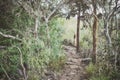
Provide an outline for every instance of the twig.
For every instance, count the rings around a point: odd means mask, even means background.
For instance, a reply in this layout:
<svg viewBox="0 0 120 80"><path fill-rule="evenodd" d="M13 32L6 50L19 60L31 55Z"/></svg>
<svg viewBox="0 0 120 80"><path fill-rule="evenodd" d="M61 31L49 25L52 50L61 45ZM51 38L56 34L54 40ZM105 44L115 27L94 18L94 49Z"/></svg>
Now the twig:
<svg viewBox="0 0 120 80"><path fill-rule="evenodd" d="M24 67L23 60L22 53L20 49L21 48L15 47L19 50L20 54L20 64L23 70L24 78L24 80L27 80L26 68Z"/></svg>
<svg viewBox="0 0 120 80"><path fill-rule="evenodd" d="M93 59L91 58L83 58L80 60L84 62L85 61L91 61Z"/></svg>
<svg viewBox="0 0 120 80"><path fill-rule="evenodd" d="M8 46L0 46L0 50L3 49L4 49Z"/></svg>
<svg viewBox="0 0 120 80"><path fill-rule="evenodd" d="M27 13L34 18L38 15L36 13L31 6L25 2L22 1L24 0L19 0L17 1L18 5L22 6L24 10L26 10Z"/></svg>
<svg viewBox="0 0 120 80"><path fill-rule="evenodd" d="M4 37L14 39L20 41L22 41L22 39L20 39L14 36L5 34L4 35L1 31L0 34L1 35Z"/></svg>
<svg viewBox="0 0 120 80"><path fill-rule="evenodd" d="M60 7L65 3L64 0L61 0L57 5L55 9L48 15L47 19L50 20L51 18Z"/></svg>
<svg viewBox="0 0 120 80"><path fill-rule="evenodd" d="M1 64L1 67L8 79L8 80L12 80L11 79L6 71L2 66Z"/></svg>

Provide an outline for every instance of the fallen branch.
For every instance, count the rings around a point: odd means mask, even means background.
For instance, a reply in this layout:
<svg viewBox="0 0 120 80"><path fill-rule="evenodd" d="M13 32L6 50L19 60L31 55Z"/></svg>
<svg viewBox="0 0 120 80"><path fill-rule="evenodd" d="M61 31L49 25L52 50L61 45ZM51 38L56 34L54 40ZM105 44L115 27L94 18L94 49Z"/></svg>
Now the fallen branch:
<svg viewBox="0 0 120 80"><path fill-rule="evenodd" d="M91 58L82 58L81 61L91 61L93 59Z"/></svg>
<svg viewBox="0 0 120 80"><path fill-rule="evenodd" d="M1 32L0 31L0 35L6 38L9 38L14 39L20 41L22 41L22 39L20 39L14 36L10 35L4 34Z"/></svg>
<svg viewBox="0 0 120 80"><path fill-rule="evenodd" d="M19 47L16 48L19 50L20 54L20 64L22 68L23 72L22 70L23 74L24 80L29 80L26 78L28 78L26 69L23 62L23 55Z"/></svg>
<svg viewBox="0 0 120 80"><path fill-rule="evenodd" d="M12 80L11 79L6 71L1 64L1 67L5 74L8 79L8 80Z"/></svg>
<svg viewBox="0 0 120 80"><path fill-rule="evenodd" d="M7 46L0 46L0 50L3 49L7 48L5 47Z"/></svg>

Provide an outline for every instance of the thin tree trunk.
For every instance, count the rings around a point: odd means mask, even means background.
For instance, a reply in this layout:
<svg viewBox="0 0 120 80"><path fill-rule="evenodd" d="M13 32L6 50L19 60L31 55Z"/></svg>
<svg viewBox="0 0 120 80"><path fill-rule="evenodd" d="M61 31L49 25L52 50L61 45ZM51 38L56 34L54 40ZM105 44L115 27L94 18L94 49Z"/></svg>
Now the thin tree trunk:
<svg viewBox="0 0 120 80"><path fill-rule="evenodd" d="M111 39L111 38L109 34L108 24L107 20L108 21L107 19L104 24L105 28L105 30L104 31L107 42L107 43L110 47L112 42Z"/></svg>
<svg viewBox="0 0 120 80"><path fill-rule="evenodd" d="M34 37L37 38L38 36L38 28L39 24L39 20L38 16L35 20L35 24L34 33Z"/></svg>
<svg viewBox="0 0 120 80"><path fill-rule="evenodd" d="M47 43L49 49L50 47L50 34L48 22L48 18L45 18L45 20L46 24L45 22L46 27L47 39Z"/></svg>
<svg viewBox="0 0 120 80"><path fill-rule="evenodd" d="M119 30L118 23L118 19L116 15L115 18L115 25L117 29L116 32L116 39L120 38L119 37L118 33L119 34L118 32ZM114 64L115 66L115 70L117 70L117 63L118 59L117 61L118 53L118 47L116 47L115 54L115 60Z"/></svg>
<svg viewBox="0 0 120 80"><path fill-rule="evenodd" d="M93 0L93 5L94 13L94 17L93 30L93 47L92 60L93 63L96 63L96 59L97 47L97 32L98 24L97 26L98 23L96 15L96 5L95 0Z"/></svg>
<svg viewBox="0 0 120 80"><path fill-rule="evenodd" d="M79 34L80 22L80 6L79 4L78 11L79 11L77 17L77 32L76 43L77 41L76 45L77 45L76 49L76 53L80 52L79 51Z"/></svg>

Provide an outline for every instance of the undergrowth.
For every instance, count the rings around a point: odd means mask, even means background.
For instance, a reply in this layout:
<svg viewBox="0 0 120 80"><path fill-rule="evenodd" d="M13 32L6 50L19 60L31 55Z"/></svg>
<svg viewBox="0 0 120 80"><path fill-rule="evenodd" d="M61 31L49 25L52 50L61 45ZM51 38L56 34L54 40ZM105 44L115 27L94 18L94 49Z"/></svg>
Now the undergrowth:
<svg viewBox="0 0 120 80"><path fill-rule="evenodd" d="M34 36L33 28L34 24L34 20L30 17L29 17L27 13L26 14L22 8L22 10L18 8L16 8L15 11L15 13L19 13L19 16L15 16L14 19L15 19L12 24L13 28L13 31L10 32L10 34L18 34L14 36L16 36L22 39L21 41L17 41L10 39L8 39L7 43L9 43L9 44L6 49L2 50L0 50L0 79L9 80L7 79L15 80L24 79L25 77L29 80L40 80L41 77L44 76L44 73L48 68L54 71L58 71L62 68L64 64L66 59L65 58L64 52L62 48L62 39L61 39L63 31L61 27L63 23L64 22L60 19L58 19L56 18L51 20L48 25L49 25L49 33L50 37L49 44L47 44L48 40L47 38L46 27L44 23L40 24L38 30L38 36L36 39ZM6 39L3 39L0 43L6 43ZM24 73L25 71L25 75Z"/></svg>

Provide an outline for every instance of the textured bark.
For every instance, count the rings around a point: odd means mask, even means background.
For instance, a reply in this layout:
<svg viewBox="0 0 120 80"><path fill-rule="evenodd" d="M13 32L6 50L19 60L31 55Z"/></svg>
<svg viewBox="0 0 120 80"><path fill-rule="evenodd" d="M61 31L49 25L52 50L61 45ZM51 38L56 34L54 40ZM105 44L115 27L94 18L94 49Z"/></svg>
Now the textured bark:
<svg viewBox="0 0 120 80"><path fill-rule="evenodd" d="M77 22L77 31L76 42L77 42L76 45L77 45L76 49L76 53L80 52L79 51L79 33L80 23L80 6L78 6L79 9L78 9Z"/></svg>
<svg viewBox="0 0 120 80"><path fill-rule="evenodd" d="M98 22L97 20L98 20L96 16L96 5L95 0L93 0L93 6L94 12L93 10L94 14L94 18L93 29L93 48L92 59L93 63L96 63L96 59L97 47L97 32L98 24L97 26Z"/></svg>

